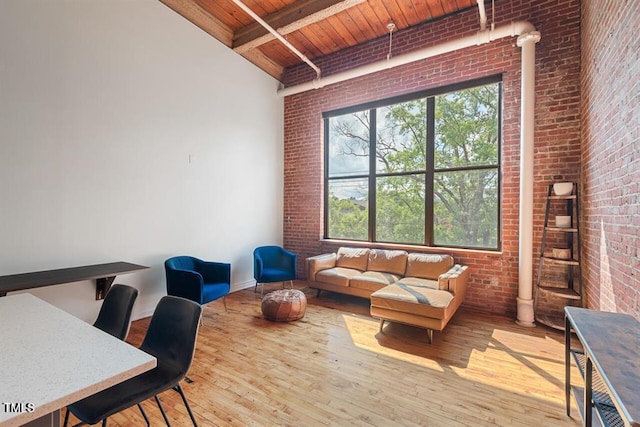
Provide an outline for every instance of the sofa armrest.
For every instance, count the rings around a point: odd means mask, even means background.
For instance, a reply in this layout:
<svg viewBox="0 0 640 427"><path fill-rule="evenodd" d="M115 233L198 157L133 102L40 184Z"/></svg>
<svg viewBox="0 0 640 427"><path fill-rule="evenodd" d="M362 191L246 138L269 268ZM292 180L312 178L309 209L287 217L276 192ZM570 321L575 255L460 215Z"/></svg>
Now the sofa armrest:
<svg viewBox="0 0 640 427"><path fill-rule="evenodd" d="M469 277L469 270L467 266L456 264L447 272L439 276L439 285L440 289L447 289L454 294L456 298L463 298L466 293L467 285Z"/></svg>
<svg viewBox="0 0 640 427"><path fill-rule="evenodd" d="M322 270L328 269L332 268L336 266L336 253L331 253L329 254L324 254L311 257L307 258L306 262L307 272L307 277L308 281L315 281L316 273Z"/></svg>

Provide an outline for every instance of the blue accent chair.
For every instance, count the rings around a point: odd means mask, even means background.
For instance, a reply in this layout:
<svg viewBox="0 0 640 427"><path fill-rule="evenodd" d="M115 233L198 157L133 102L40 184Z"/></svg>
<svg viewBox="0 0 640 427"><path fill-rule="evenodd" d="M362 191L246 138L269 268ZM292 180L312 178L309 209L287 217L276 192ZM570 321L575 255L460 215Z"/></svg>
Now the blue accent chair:
<svg viewBox="0 0 640 427"><path fill-rule="evenodd" d="M222 298L224 303L225 311L227 310L225 296L230 292L230 264L226 263L212 262L207 262L191 256L178 256L167 259L164 264L166 274L167 294L188 299L198 303L202 305L215 300Z"/></svg>
<svg viewBox="0 0 640 427"><path fill-rule="evenodd" d="M289 281L293 289L293 281L297 276L296 271L297 255L278 246L263 246L255 249L253 254L254 256L254 276L256 283L255 292L258 284L261 284L261 296L265 283L269 283L282 282L284 287L284 282Z"/></svg>

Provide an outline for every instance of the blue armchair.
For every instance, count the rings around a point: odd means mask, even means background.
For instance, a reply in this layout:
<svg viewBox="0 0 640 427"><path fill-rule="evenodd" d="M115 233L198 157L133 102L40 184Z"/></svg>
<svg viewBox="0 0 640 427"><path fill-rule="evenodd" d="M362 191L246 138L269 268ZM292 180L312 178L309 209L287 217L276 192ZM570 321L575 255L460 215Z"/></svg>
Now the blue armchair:
<svg viewBox="0 0 640 427"><path fill-rule="evenodd" d="M169 295L182 297L198 303L202 305L215 300L222 298L226 312L227 311L225 296L230 292L230 264L226 263L212 262L203 261L197 258L189 256L177 256L166 260L164 264L166 273L167 293Z"/></svg>
<svg viewBox="0 0 640 427"><path fill-rule="evenodd" d="M263 292L264 283L269 283L282 282L284 287L284 282L289 281L293 289L293 280L297 278L296 271L297 255L278 246L263 246L255 249L253 254L254 256L254 276L256 283L255 292L258 284L261 284L261 296Z"/></svg>

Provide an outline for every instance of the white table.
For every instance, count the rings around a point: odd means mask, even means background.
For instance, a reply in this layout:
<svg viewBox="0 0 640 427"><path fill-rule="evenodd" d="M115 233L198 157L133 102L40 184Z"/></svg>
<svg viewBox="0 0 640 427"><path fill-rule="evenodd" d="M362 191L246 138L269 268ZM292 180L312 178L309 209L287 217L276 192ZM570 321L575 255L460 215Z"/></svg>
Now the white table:
<svg viewBox="0 0 640 427"><path fill-rule="evenodd" d="M59 425L60 408L156 367L156 358L27 293L0 297L0 426L5 427L20 426L35 420L38 425Z"/></svg>

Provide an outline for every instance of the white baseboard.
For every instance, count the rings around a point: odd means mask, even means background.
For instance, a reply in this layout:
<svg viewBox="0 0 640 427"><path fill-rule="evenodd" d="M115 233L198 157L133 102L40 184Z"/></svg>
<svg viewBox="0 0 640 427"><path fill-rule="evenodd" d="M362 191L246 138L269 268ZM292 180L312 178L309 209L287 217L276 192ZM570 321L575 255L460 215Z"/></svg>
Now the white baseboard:
<svg viewBox="0 0 640 427"><path fill-rule="evenodd" d="M245 289L255 287L256 283L256 282L253 278L252 280L248 280L243 282L231 284L230 293L236 292Z"/></svg>
<svg viewBox="0 0 640 427"><path fill-rule="evenodd" d="M155 309L155 305L149 305L141 307L136 306L132 321L152 316ZM256 284L255 280L248 280L246 281L232 284L230 288L230 293L240 291L246 289L255 287Z"/></svg>

